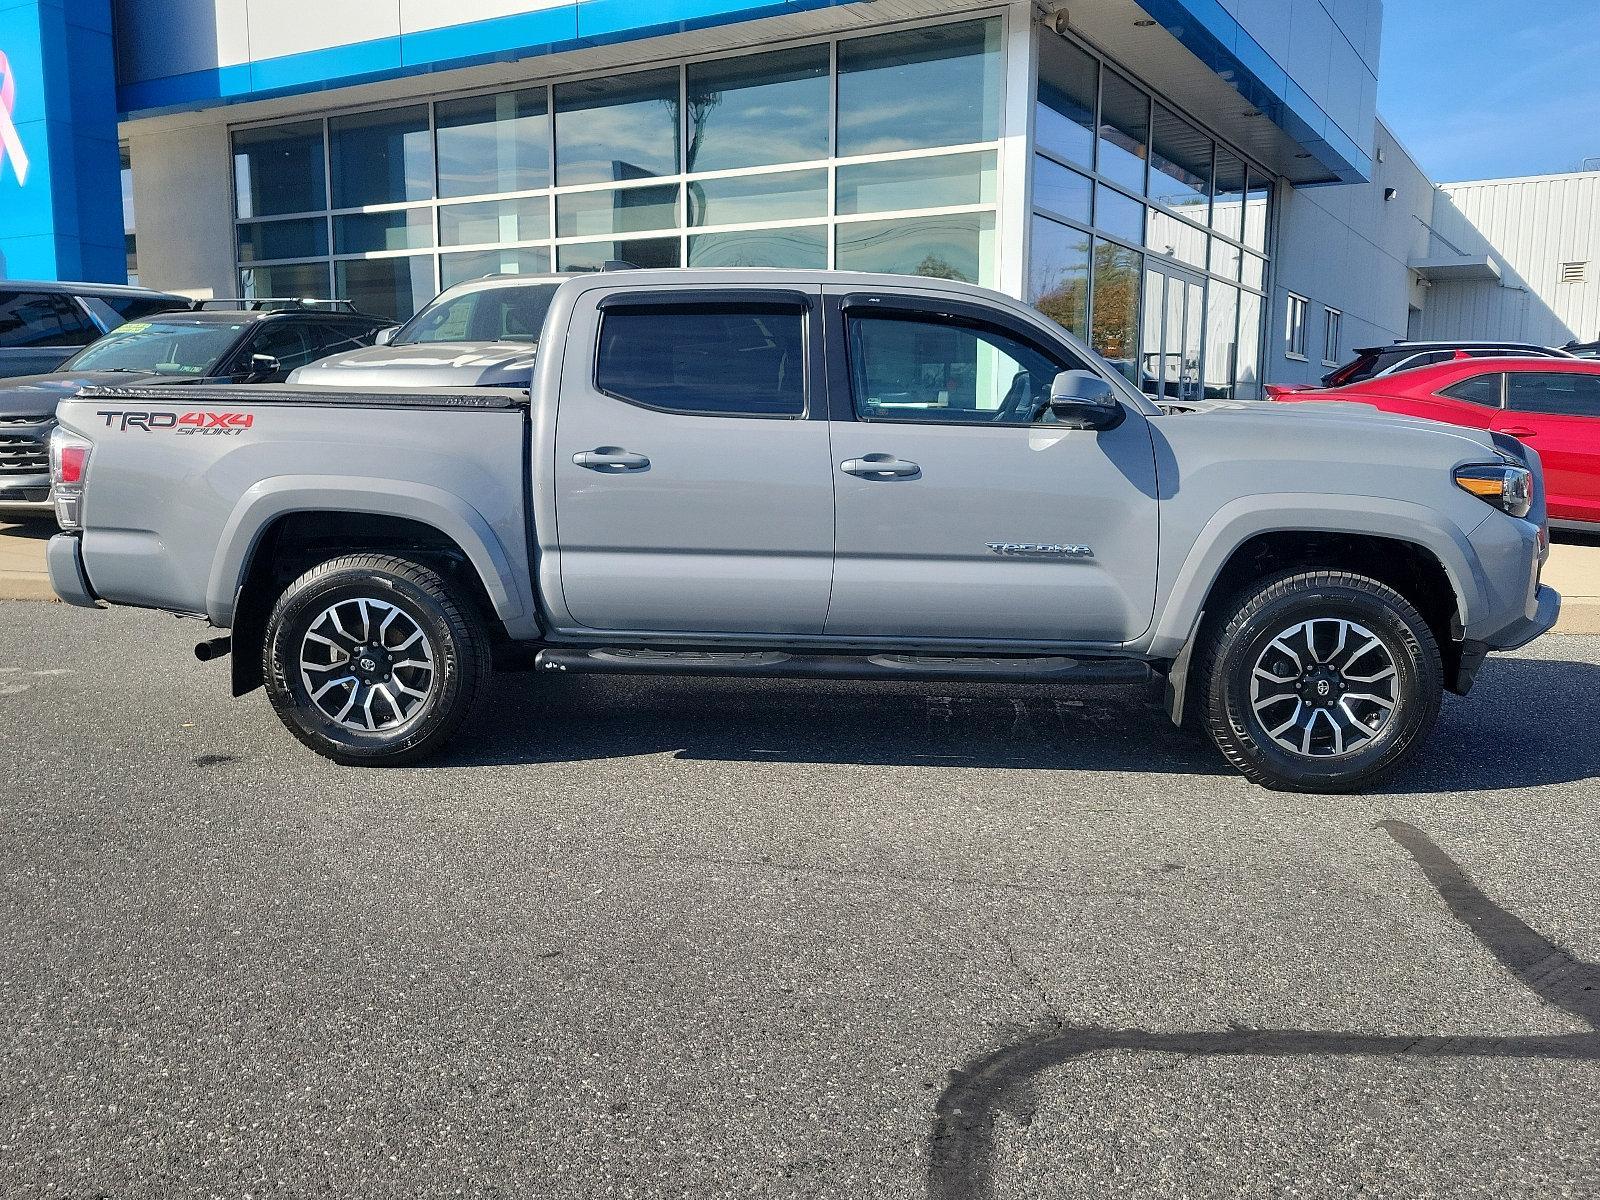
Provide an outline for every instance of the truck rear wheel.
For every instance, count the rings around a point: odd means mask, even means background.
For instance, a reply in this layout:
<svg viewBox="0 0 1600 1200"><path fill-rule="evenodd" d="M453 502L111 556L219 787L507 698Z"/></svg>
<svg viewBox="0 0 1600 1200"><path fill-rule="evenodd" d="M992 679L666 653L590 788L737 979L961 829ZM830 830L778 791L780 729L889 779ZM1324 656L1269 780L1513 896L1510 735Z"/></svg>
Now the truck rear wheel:
<svg viewBox="0 0 1600 1200"><path fill-rule="evenodd" d="M1202 712L1208 731L1229 762L1254 782L1279 790L1331 793L1355 791L1398 766L1416 750L1436 721L1443 691L1443 670L1437 641L1418 609L1395 590L1372 578L1346 572L1313 571L1272 578L1236 598L1201 649Z"/></svg>
<svg viewBox="0 0 1600 1200"><path fill-rule="evenodd" d="M269 616L263 652L263 675L274 710L296 738L320 754L345 765L394 766L419 760L441 748L470 717L491 672L490 645L483 621L471 600L433 570L387 555L363 554L334 559L316 566L289 585Z"/></svg>

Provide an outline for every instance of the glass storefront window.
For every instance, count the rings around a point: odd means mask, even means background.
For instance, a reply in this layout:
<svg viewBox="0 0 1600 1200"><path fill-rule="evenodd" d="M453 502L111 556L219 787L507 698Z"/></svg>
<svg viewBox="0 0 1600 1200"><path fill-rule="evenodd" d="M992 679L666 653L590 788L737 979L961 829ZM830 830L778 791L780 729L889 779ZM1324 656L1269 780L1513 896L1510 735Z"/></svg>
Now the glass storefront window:
<svg viewBox="0 0 1600 1200"><path fill-rule="evenodd" d="M1251 169L1248 178L1248 188L1244 203L1244 244L1259 252L1264 252L1266 248L1271 186L1271 180L1255 169Z"/></svg>
<svg viewBox="0 0 1600 1200"><path fill-rule="evenodd" d="M1135 244L1144 243L1145 206L1115 190L1104 185L1096 185L1095 223L1097 229Z"/></svg>
<svg viewBox="0 0 1600 1200"><path fill-rule="evenodd" d="M1243 253L1242 282L1247 286L1260 290L1264 290L1265 280L1265 261L1253 254Z"/></svg>
<svg viewBox="0 0 1600 1200"><path fill-rule="evenodd" d="M1212 229L1236 241L1242 240L1244 199L1246 167L1244 163L1231 153L1218 149L1215 170L1215 192L1212 209Z"/></svg>
<svg viewBox="0 0 1600 1200"><path fill-rule="evenodd" d="M885 162L843 165L837 168L837 213L845 215L913 209L994 203L996 180L996 153L986 152L927 158L896 159Z"/></svg>
<svg viewBox="0 0 1600 1200"><path fill-rule="evenodd" d="M340 216L334 217L334 246L336 254L348 254L428 248L434 244L433 209L409 209Z"/></svg>
<svg viewBox="0 0 1600 1200"><path fill-rule="evenodd" d="M1043 36L1040 50L1038 96L1035 118L1035 137L1038 148L1056 156L1092 169L1094 164L1095 114L1099 67L1097 61L1084 51L1060 38Z"/></svg>
<svg viewBox="0 0 1600 1200"><path fill-rule="evenodd" d="M318 120L234 132L233 138L234 169L238 218L247 218L324 210L327 205L326 180L322 121Z"/></svg>
<svg viewBox="0 0 1600 1200"><path fill-rule="evenodd" d="M1244 253L1237 245L1212 237L1211 244L1210 271L1236 281L1239 277Z"/></svg>
<svg viewBox="0 0 1600 1200"><path fill-rule="evenodd" d="M847 157L995 140L999 134L1001 57L999 19L988 19L850 39L838 44L838 155Z"/></svg>
<svg viewBox="0 0 1600 1200"><path fill-rule="evenodd" d="M608 260L626 261L638 267L676 267L681 265L679 237L673 237L578 243L562 245L557 248L557 270L561 272L598 272Z"/></svg>
<svg viewBox="0 0 1600 1200"><path fill-rule="evenodd" d="M242 295L253 298L327 297L330 293L329 269L326 260L306 263L281 263L265 267L250 267L241 271Z"/></svg>
<svg viewBox="0 0 1600 1200"><path fill-rule="evenodd" d="M1146 245L1153 252L1167 255L1202 271L1206 270L1207 238L1206 232L1153 207L1149 212Z"/></svg>
<svg viewBox="0 0 1600 1200"><path fill-rule="evenodd" d="M1093 251L1093 287L1091 341L1092 348L1138 387L1139 304L1143 272L1143 254L1112 243L1096 239Z"/></svg>
<svg viewBox="0 0 1600 1200"><path fill-rule="evenodd" d="M333 118L329 123L333 208L338 209L432 199L434 191L434 166L427 105L416 105L403 108Z"/></svg>
<svg viewBox="0 0 1600 1200"><path fill-rule="evenodd" d="M480 245L541 240L550 238L548 198L541 196L443 206L439 210L440 245L444 246L461 245Z"/></svg>
<svg viewBox="0 0 1600 1200"><path fill-rule="evenodd" d="M1261 326L1263 298L1252 293L1241 293L1239 301L1239 326L1235 398L1244 399L1261 399L1263 394L1260 367Z"/></svg>
<svg viewBox="0 0 1600 1200"><path fill-rule="evenodd" d="M769 173L695 181L688 184L689 222L691 226L755 223L826 216L828 205L828 172L824 169L806 171Z"/></svg>
<svg viewBox="0 0 1600 1200"><path fill-rule="evenodd" d="M708 172L823 159L829 154L829 53L826 44L759 55L691 64L687 69L688 172Z"/></svg>
<svg viewBox="0 0 1600 1200"><path fill-rule="evenodd" d="M647 187L573 193L557 197L557 237L588 237L672 229L678 227L678 185Z"/></svg>
<svg viewBox="0 0 1600 1200"><path fill-rule="evenodd" d="M507 249L445 254L441 258L441 287L448 288L462 282L496 274L538 275L548 273L550 269L549 251L545 249Z"/></svg>
<svg viewBox="0 0 1600 1200"><path fill-rule="evenodd" d="M689 267L771 267L821 269L827 266L827 230L823 225L791 228L739 231L696 235L689 239Z"/></svg>
<svg viewBox="0 0 1600 1200"><path fill-rule="evenodd" d="M549 186L550 125L545 88L439 102L435 110L439 191L440 197L457 197L531 190Z"/></svg>
<svg viewBox="0 0 1600 1200"><path fill-rule="evenodd" d="M1152 200L1200 224L1208 223L1212 169L1213 141L1193 125L1158 104L1154 108L1151 146L1149 194Z"/></svg>
<svg viewBox="0 0 1600 1200"><path fill-rule="evenodd" d="M1092 182L1086 177L1042 156L1035 156L1033 184L1034 206L1055 215L1086 224L1090 224L1091 212Z"/></svg>
<svg viewBox="0 0 1600 1200"><path fill-rule="evenodd" d="M680 168L679 73L675 68L634 73L560 85L555 88L556 183L560 185L613 182L676 174Z"/></svg>
<svg viewBox="0 0 1600 1200"><path fill-rule="evenodd" d="M1104 176L1133 191L1143 193L1146 185L1146 158L1149 135L1149 99L1144 92L1115 72L1109 70L1102 73L1102 109L1098 131L1098 171Z"/></svg>
<svg viewBox="0 0 1600 1200"><path fill-rule="evenodd" d="M957 280L991 287L995 276L994 213L975 213L841 223L836 234L836 267L841 270L891 273Z"/></svg>
<svg viewBox="0 0 1600 1200"><path fill-rule="evenodd" d="M1232 395L1238 357L1238 289L1213 281L1209 283L1205 321L1204 392L1206 398L1227 398Z"/></svg>
<svg viewBox="0 0 1600 1200"><path fill-rule="evenodd" d="M1033 220L1030 256L1029 300L1036 308L1069 331L1086 340L1089 334L1089 299L1091 240L1088 234L1037 215Z"/></svg>
<svg viewBox="0 0 1600 1200"><path fill-rule="evenodd" d="M335 277L338 296L351 300L361 312L398 320L407 320L435 295L433 256L406 256L336 262Z"/></svg>
<svg viewBox="0 0 1600 1200"><path fill-rule="evenodd" d="M241 263L267 260L308 258L327 255L328 251L327 219L321 216L312 218L249 223L237 225L238 258Z"/></svg>

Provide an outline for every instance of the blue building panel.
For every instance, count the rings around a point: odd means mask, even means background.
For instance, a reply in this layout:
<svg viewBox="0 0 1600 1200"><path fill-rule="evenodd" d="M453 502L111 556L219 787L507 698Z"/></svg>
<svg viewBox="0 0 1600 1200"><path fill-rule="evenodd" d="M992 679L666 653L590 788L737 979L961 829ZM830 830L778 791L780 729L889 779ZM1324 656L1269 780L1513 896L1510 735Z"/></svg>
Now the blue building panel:
<svg viewBox="0 0 1600 1200"><path fill-rule="evenodd" d="M117 133L110 0L29 0L0 2L0 148L0 275L13 278L55 278L118 282L126 279Z"/></svg>

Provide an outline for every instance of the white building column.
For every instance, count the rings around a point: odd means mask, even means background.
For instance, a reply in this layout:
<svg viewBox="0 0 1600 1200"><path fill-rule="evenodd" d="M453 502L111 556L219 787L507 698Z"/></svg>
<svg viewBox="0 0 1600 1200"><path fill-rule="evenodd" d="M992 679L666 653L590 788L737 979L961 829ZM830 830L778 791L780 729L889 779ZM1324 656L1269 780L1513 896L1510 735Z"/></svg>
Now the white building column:
<svg viewBox="0 0 1600 1200"><path fill-rule="evenodd" d="M200 298L237 296L234 243L231 150L227 125L221 121L211 121L142 132L138 121L123 127L123 135L128 144L132 171L140 282L144 286Z"/></svg>
<svg viewBox="0 0 1600 1200"><path fill-rule="evenodd" d="M998 259L997 287L1001 291L1020 298L1026 297L1028 241L1031 222L1030 207L1034 108L1037 70L1037 34L1032 0L1011 0L1007 11L998 189L997 247Z"/></svg>

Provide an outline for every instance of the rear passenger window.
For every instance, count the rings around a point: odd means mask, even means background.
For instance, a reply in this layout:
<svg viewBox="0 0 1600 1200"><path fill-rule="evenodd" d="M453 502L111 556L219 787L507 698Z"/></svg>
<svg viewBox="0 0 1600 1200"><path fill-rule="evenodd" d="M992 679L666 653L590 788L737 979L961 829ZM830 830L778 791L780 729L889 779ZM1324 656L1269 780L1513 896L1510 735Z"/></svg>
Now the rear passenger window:
<svg viewBox="0 0 1600 1200"><path fill-rule="evenodd" d="M1501 376L1499 372L1471 377L1441 390L1440 395L1471 403L1497 408L1501 405Z"/></svg>
<svg viewBox="0 0 1600 1200"><path fill-rule="evenodd" d="M616 398L657 409L688 414L772 417L799 417L805 412L805 311L799 306L737 304L725 306L622 307L606 310L602 318L596 377L598 390Z"/></svg>
<svg viewBox="0 0 1600 1200"><path fill-rule="evenodd" d="M0 347L80 347L97 338L99 334L70 298L59 295L0 291Z"/></svg>
<svg viewBox="0 0 1600 1200"><path fill-rule="evenodd" d="M97 297L116 312L126 322L138 321L155 314L184 310L182 303L170 300L139 297L127 297L116 294Z"/></svg>
<svg viewBox="0 0 1600 1200"><path fill-rule="evenodd" d="M1574 372L1517 372L1508 374L1507 393L1509 408L1518 411L1559 415L1600 417L1600 375Z"/></svg>

